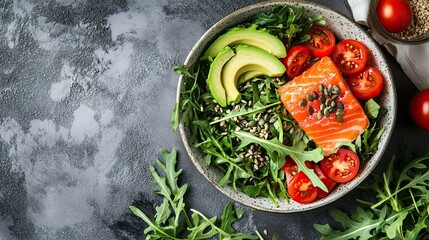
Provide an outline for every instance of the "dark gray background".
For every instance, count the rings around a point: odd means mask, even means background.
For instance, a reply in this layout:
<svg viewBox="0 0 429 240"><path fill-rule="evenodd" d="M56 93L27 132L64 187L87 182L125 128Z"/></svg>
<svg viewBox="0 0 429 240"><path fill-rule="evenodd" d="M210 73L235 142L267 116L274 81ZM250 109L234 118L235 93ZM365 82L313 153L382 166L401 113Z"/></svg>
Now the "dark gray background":
<svg viewBox="0 0 429 240"><path fill-rule="evenodd" d="M170 118L175 99L178 76L172 71L173 66L182 64L197 39L214 23L235 10L258 1L144 0L140 1L112 0L108 1L64 0L49 1L25 0L2 0L0 6L0 239L141 239L144 224L129 213L128 206L133 203L150 212L150 207L161 200L154 194L148 167L159 155L159 150L177 148L179 152L179 167L184 169L183 180L190 185L187 204L209 216L219 215L229 199L221 194L200 175L187 157L178 133L171 130ZM315 223L333 222L326 212L329 208L354 209L356 197L367 193L356 190L340 200L320 209L294 214L275 214L247 209L245 219L236 226L241 231L267 230L269 236L275 232L283 239L317 239L320 235L311 227ZM419 130L411 123L407 112L408 102L416 90L394 60L388 56L395 78L399 99L397 124L391 143L377 171L382 171L393 154L400 155L406 143L417 154L429 151L428 143L429 135ZM350 17L347 1L320 1L324 4Z"/></svg>

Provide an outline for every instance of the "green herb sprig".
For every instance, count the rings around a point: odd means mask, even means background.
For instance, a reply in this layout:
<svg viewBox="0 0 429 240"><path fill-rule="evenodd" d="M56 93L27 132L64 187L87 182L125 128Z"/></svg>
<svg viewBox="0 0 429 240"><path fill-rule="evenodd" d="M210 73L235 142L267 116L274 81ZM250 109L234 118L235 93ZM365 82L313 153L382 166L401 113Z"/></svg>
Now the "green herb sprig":
<svg viewBox="0 0 429 240"><path fill-rule="evenodd" d="M258 25L269 30L273 34L279 36L282 41L289 47L296 43L304 42L310 39L310 37L307 33L308 29L315 23L323 25L327 23L326 22L321 15L313 17L309 17L305 18L304 13L305 11L303 7L297 8L290 6L286 5L286 6L274 8L271 13L262 13L257 16L253 23Z"/></svg>
<svg viewBox="0 0 429 240"><path fill-rule="evenodd" d="M185 208L184 200L188 186L187 184L180 185L178 181L183 169L176 170L177 158L177 152L174 148L170 153L164 150L160 150L165 161L157 160L156 162L163 175L160 175L155 167L151 165L149 169L154 179L154 181L160 188L154 192L163 198L162 203L155 208L156 212L155 216L151 218L135 206L130 206L131 211L149 225L144 231L147 240L152 239L168 239L172 240L197 239L208 239L217 235L217 239L239 240L248 239L263 239L258 231L254 234L243 233L234 231L233 224L243 217L244 210L240 208L234 208L233 204L229 203L226 205L219 221L217 217L208 218L200 212L194 209L190 209L191 214L189 218L189 210Z"/></svg>
<svg viewBox="0 0 429 240"><path fill-rule="evenodd" d="M429 239L429 153L421 157L413 159L408 154L398 163L394 156L383 174L373 174L374 183L362 185L362 189L376 193L377 202L358 200L363 206L356 208L358 209L349 215L337 209L330 210L330 214L334 219L342 224L343 230L337 230L333 229L328 225L323 225L315 224L314 226L322 235L322 239L404 239L408 240L415 239Z"/></svg>

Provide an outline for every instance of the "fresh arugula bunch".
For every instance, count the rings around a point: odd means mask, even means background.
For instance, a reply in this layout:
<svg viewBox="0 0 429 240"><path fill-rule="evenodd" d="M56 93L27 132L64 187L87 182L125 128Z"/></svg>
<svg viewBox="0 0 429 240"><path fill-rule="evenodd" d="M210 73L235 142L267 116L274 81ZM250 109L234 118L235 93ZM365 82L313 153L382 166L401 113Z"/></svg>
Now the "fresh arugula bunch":
<svg viewBox="0 0 429 240"><path fill-rule="evenodd" d="M322 239L403 239L429 239L429 165L429 153L421 157L413 159L408 151L401 162L396 162L395 156L389 163L387 169L383 174L373 174L374 181L373 183L362 185L363 189L376 193L377 202L358 200L363 206L356 209L357 210L349 215L337 209L330 210L330 214L334 219L342 224L344 230L336 230L327 225L314 224L314 228L322 234Z"/></svg>
<svg viewBox="0 0 429 240"><path fill-rule="evenodd" d="M315 16L304 17L305 10L303 7L297 8L290 6L286 5L286 6L274 8L271 13L263 13L259 14L253 22L261 27L265 28L275 35L279 36L282 41L289 47L290 47L296 43L304 42L310 39L310 37L307 33L308 29L315 23L323 25L327 23L326 22L321 15Z"/></svg>
<svg viewBox="0 0 429 240"><path fill-rule="evenodd" d="M242 217L245 211L239 208L235 209L232 203L226 205L219 221L217 217L208 218L198 211L194 209L190 209L191 215L189 216L185 205L184 200L188 186L187 184L179 185L178 181L183 169L176 170L177 156L177 152L174 148L170 153L164 150L160 150L165 162L158 160L156 162L161 171L164 173L164 176L160 175L155 167L151 165L149 169L159 189L154 192L163 197L163 202L155 208L156 212L155 216L151 218L135 206L130 206L131 211L149 225L143 232L147 235L146 239L167 239L171 240L192 239L208 239L217 235L217 239L239 240L248 239L263 239L261 235L256 230L256 235L244 233L236 232L232 225Z"/></svg>

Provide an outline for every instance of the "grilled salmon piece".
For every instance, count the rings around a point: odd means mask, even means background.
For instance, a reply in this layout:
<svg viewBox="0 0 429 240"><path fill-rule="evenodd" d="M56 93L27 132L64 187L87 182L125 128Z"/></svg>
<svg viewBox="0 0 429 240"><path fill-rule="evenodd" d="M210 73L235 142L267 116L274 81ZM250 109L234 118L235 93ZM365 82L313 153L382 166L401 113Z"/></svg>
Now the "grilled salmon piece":
<svg viewBox="0 0 429 240"><path fill-rule="evenodd" d="M369 125L369 121L362 107L359 102L352 94L349 90L346 83L337 67L329 57L323 57L311 67L301 75L295 78L278 89L281 102L290 113L300 126L315 143L319 147L324 151L324 155L330 155L337 147L346 142L354 141Z"/></svg>

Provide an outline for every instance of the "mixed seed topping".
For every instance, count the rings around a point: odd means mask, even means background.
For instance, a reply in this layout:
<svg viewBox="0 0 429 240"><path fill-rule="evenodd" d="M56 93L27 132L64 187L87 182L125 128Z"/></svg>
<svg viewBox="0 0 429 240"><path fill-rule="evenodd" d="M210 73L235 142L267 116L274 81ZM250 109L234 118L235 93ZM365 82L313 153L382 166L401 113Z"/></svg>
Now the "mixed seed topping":
<svg viewBox="0 0 429 240"><path fill-rule="evenodd" d="M302 99L298 105L303 108L307 107L307 111L310 116L315 113L319 121L324 117L329 118L334 113L339 123L343 123L343 115L345 114L344 105L338 98L341 94L341 90L339 86L330 84L327 86L320 84L318 89L319 93L314 91L307 95L306 99ZM307 106L309 101L310 102L318 101L316 100L320 101L319 112L311 106Z"/></svg>
<svg viewBox="0 0 429 240"><path fill-rule="evenodd" d="M221 107L215 100L206 103L206 106L201 106L201 109L213 108L216 115L212 120L216 124L221 136L234 136L234 132L243 131L251 133L260 138L260 139L269 140L275 137L272 133L274 128L281 128L284 133L283 142L286 145L292 143L292 139L303 138L304 134L303 130L293 122L284 120L289 114L287 110L279 104L273 107L264 109L253 114L245 114L223 120L221 119L234 111L248 110L254 108L254 101L242 99L239 103L233 103L229 106L225 107ZM239 158L246 162L255 170L260 170L267 165L270 160L270 158L263 147L256 144L250 144L236 153ZM283 79L277 78L272 80L281 87L285 82ZM232 144L239 146L241 140L235 137L231 137ZM266 91L263 90L258 93L261 97L267 95ZM244 88L250 88L250 82L248 82Z"/></svg>

